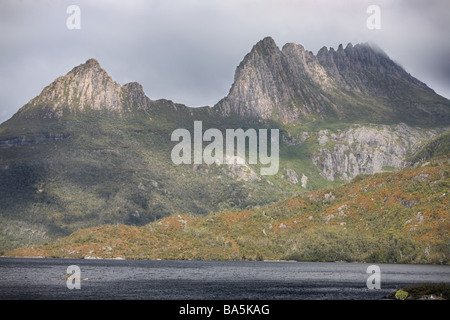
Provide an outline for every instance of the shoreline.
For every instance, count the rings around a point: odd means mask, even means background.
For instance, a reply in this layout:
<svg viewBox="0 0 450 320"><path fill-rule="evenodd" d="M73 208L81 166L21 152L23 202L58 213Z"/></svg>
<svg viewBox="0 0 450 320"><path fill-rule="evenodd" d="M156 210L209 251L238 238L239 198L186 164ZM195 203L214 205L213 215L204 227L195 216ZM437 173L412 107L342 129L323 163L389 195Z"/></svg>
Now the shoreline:
<svg viewBox="0 0 450 320"><path fill-rule="evenodd" d="M143 259L135 258L137 259L130 258L116 257L112 258L92 257L56 257L34 256L0 256L0 259L43 259L54 260L58 259L87 260L98 260L121 261L174 261L211 262L265 262L300 263L312 263L335 264L345 264L352 265L356 264L377 265L392 265L419 266L445 266L450 267L450 264L417 263L396 263L355 261L308 261L286 260L277 259L269 260L230 260L222 259L224 260L204 259Z"/></svg>

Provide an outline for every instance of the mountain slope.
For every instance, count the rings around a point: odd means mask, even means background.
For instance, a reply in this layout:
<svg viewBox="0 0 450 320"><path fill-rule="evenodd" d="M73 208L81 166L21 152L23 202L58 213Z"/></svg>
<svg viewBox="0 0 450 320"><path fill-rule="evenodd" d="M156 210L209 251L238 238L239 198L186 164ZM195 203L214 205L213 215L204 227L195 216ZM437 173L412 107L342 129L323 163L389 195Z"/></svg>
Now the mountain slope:
<svg viewBox="0 0 450 320"><path fill-rule="evenodd" d="M206 214L221 210L236 210L273 201L298 191L300 187L294 185L288 188L279 184L269 183L265 177L253 176L253 170L246 167L231 168L224 166L190 165L175 166L171 160L171 151L176 143L170 140L172 131L178 128L192 129L194 120L204 120L205 124L216 121L209 108L191 108L165 100L154 101L146 97L140 85L135 82L121 86L113 81L95 60L91 59L56 80L16 113L12 118L0 125L0 198L2 202L0 209L0 251L27 243L41 243L69 234L78 229L109 223L119 223L141 225L176 212ZM226 122L222 122L218 128L228 127Z"/></svg>
<svg viewBox="0 0 450 320"><path fill-rule="evenodd" d="M211 214L204 217L185 215L174 215L140 227L117 225L80 230L54 243L43 246L28 246L8 252L8 256L83 257L146 259L292 259L303 261L344 261L406 263L450 263L449 223L450 218L448 190L450 183L450 157L433 159L425 166L409 169L396 173L388 173L359 177L353 182L340 187L311 192L269 205L240 212Z"/></svg>
<svg viewBox="0 0 450 320"><path fill-rule="evenodd" d="M413 155L407 158L408 165L414 165L433 158L435 157L444 156L450 154L450 131L445 131L445 132L435 137L429 141L423 146Z"/></svg>

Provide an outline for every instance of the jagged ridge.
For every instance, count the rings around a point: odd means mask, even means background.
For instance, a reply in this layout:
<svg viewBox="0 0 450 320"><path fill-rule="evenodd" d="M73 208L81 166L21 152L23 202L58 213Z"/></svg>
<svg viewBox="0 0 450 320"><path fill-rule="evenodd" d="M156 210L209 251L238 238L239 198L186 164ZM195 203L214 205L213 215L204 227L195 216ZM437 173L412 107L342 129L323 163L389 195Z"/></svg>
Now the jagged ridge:
<svg viewBox="0 0 450 320"><path fill-rule="evenodd" d="M330 119L383 123L434 124L444 125L450 123L450 101L438 95L423 83L413 77L391 59L380 49L373 45L367 44L347 45L345 50L341 44L337 49L323 47L316 55L297 44L288 43L280 50L272 38L267 37L256 44L237 68L233 85L228 95L216 105L223 115L237 114L241 116L266 119L275 118L285 122L303 122L307 120Z"/></svg>
<svg viewBox="0 0 450 320"><path fill-rule="evenodd" d="M425 84L410 75L400 66L394 62L379 48L372 44L348 44L345 49L340 44L337 50L324 47L315 55L298 44L286 43L280 51L272 37L266 37L253 47L236 69L234 80L228 95L217 103L213 109L207 108L196 109L197 116L202 117L217 114L225 117L236 115L240 117L278 120L284 123L301 123L311 120L328 119L346 121L366 121L374 123L397 123L402 122L414 125L445 125L450 123L450 101L438 95ZM145 110L149 112L157 107L145 94L141 85L137 83L130 83L122 86L114 81L95 59L90 59L85 63L76 67L67 74L57 79L43 90L39 96L33 99L18 111L17 116L32 117L37 114L49 118L60 118L64 113L71 114L87 109L92 110L107 110L121 113L134 110Z"/></svg>

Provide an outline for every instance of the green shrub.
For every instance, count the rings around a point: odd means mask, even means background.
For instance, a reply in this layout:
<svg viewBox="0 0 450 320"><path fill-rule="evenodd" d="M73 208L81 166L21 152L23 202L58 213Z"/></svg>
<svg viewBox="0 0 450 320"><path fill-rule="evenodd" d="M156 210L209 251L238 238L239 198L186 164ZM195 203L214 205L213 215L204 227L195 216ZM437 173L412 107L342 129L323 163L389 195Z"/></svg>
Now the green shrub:
<svg viewBox="0 0 450 320"><path fill-rule="evenodd" d="M395 294L395 298L398 300L405 300L408 296L408 292L405 291L400 289L401 290L397 290L397 292Z"/></svg>

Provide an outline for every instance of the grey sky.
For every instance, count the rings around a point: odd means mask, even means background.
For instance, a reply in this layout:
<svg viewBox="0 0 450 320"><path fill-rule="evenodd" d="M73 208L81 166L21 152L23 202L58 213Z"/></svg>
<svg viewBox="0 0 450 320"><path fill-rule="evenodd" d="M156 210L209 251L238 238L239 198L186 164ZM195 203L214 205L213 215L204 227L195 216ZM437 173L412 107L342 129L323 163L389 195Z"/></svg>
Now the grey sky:
<svg viewBox="0 0 450 320"><path fill-rule="evenodd" d="M267 36L272 36L280 48L287 42L299 43L315 54L323 46L338 48L338 44L374 42L407 71L445 97L450 98L450 18L450 1L446 0L271 0L175 0L81 1L77 0L63 1L0 0L0 123L11 117L18 109L40 93L43 88L89 58L96 58L105 70L120 84L136 81L142 84L147 95L152 99L166 98L190 106L213 105L226 95L233 81L235 68L256 42ZM366 27L367 7L373 3L381 7L381 30L370 30ZM68 30L66 26L67 8L72 3L81 8L81 30Z"/></svg>

